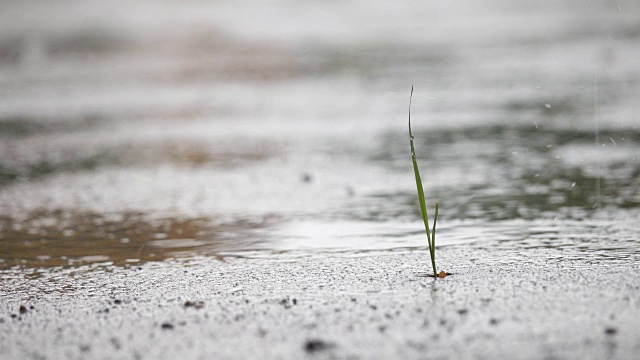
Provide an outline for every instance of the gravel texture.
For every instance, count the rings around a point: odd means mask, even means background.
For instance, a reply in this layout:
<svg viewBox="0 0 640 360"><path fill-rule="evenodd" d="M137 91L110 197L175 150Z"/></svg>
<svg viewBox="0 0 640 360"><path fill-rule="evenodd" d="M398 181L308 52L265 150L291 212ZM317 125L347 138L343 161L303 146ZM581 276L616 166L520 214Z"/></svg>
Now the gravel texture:
<svg viewBox="0 0 640 360"><path fill-rule="evenodd" d="M0 294L0 357L4 359L79 359L83 358L184 359L297 359L307 357L345 359L389 358L425 359L633 359L640 350L640 340L637 329L640 324L640 267L637 260L578 259L561 260L554 249L532 249L524 253L512 249L470 251L462 247L447 247L438 252L440 264L453 275L437 280L428 276L428 254L423 251L395 251L383 255L256 259L229 258L222 261L209 258L146 263L141 266L117 267L103 263L71 268L3 270Z"/></svg>

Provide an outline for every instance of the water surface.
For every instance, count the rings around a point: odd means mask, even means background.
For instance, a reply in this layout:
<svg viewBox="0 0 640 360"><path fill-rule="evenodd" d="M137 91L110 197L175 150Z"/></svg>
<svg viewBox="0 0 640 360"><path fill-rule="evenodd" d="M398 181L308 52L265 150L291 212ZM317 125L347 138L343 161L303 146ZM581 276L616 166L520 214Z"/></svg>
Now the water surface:
<svg viewBox="0 0 640 360"><path fill-rule="evenodd" d="M639 108L640 8L632 3L563 1L531 4L526 9L496 0L472 7L449 3L390 4L355 1L309 4L307 9L284 0L268 6L252 2L249 13L231 2L158 3L142 1L116 5L88 4L71 1L2 5L0 46L0 268L19 266L71 266L88 263L136 264L147 261L201 255L220 257L347 256L425 248L410 161L406 123L409 87L416 85L413 112L417 152L430 207L438 199L442 208L438 245L474 248L557 248L558 260L585 257L637 260L638 230L633 225L640 209L640 151Z"/></svg>

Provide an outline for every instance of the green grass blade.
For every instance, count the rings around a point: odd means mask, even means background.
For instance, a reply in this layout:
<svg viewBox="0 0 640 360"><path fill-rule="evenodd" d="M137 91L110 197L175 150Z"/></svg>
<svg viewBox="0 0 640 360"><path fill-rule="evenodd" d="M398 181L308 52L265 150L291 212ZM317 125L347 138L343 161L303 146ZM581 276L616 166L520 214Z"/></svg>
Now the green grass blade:
<svg viewBox="0 0 640 360"><path fill-rule="evenodd" d="M426 208L424 193L420 173L418 167L415 153L414 142L414 136L412 135L410 113L411 103L413 91L413 85L411 91L409 109L409 130L410 140L411 154L413 166L417 189L420 208L427 234L430 248L431 246L431 236L428 221L428 216Z"/></svg>
<svg viewBox="0 0 640 360"><path fill-rule="evenodd" d="M411 153L412 160L420 208L427 236L430 254L434 275L436 278L437 276L435 262L435 251L429 224L424 193L422 182L416 159L414 144L414 137L411 128L411 106L413 90L413 85L411 91L409 107L409 129Z"/></svg>
<svg viewBox="0 0 640 360"><path fill-rule="evenodd" d="M438 201L436 201L435 206L435 212L434 217L433 228L431 234L431 241L432 245L431 254L432 261L435 265L435 244L436 226L438 215L439 210L439 206Z"/></svg>

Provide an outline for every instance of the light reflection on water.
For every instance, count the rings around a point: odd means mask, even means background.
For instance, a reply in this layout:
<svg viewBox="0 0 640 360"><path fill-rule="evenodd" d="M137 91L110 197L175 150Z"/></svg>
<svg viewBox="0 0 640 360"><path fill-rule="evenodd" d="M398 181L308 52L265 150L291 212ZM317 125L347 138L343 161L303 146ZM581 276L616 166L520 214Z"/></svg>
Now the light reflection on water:
<svg viewBox="0 0 640 360"><path fill-rule="evenodd" d="M107 215L64 212L37 213L30 217L17 222L9 218L0 218L0 244L2 260L0 267L9 267L14 265L37 266L57 266L80 265L90 263L109 262L117 265L136 264L148 261L160 261L168 258L190 256L197 254L216 256L224 251L233 251L249 249L260 246L265 240L260 237L263 231L278 220L273 218L255 218L226 222L213 219L201 218L182 219L176 218L149 219L143 214L136 213Z"/></svg>
<svg viewBox="0 0 640 360"><path fill-rule="evenodd" d="M257 258L274 257L291 259L324 256L357 256L392 251L427 251L426 238L420 222L334 221L258 219L219 224L209 219L165 219L147 222L141 215L127 215L120 221L115 222L93 215L90 223L81 221L88 216L69 217L62 221L64 228L37 225L42 220L22 222L24 228L2 221L2 260L0 268L18 266L37 267L80 265L94 263L108 263L122 266L139 264L143 262L203 255L223 259L229 257ZM636 260L640 255L637 245L637 231L634 218L621 219L557 220L527 220L519 219L495 221L453 220L444 223L439 230L437 240L438 247L456 246L465 248L472 254L474 248L493 249L497 254L505 250L517 250L526 255L527 250L541 248L557 250L560 258L567 260L603 259ZM78 232L68 229L82 229ZM504 262L505 256L498 256Z"/></svg>

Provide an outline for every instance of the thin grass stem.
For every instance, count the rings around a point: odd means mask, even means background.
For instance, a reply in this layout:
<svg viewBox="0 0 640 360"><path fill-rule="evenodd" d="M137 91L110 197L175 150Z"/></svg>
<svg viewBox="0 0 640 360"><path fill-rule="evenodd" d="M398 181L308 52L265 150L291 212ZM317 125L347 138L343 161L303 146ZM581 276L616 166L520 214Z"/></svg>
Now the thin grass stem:
<svg viewBox="0 0 640 360"><path fill-rule="evenodd" d="M438 201L436 201L435 206L435 212L434 217L433 228L431 234L431 241L432 245L431 254L432 265L435 272L435 244L436 226L439 210L439 206Z"/></svg>
<svg viewBox="0 0 640 360"><path fill-rule="evenodd" d="M410 144L412 161L416 183L417 190L421 213L423 220L426 232L434 276L437 278L437 275L435 263L435 234L430 231L430 229L426 204L422 182L417 163L414 145L414 137L411 128L411 107L413 91L413 85L411 89L409 108L409 126ZM438 209L436 202L436 218ZM435 231L435 218L434 220L434 233Z"/></svg>

